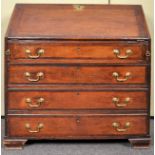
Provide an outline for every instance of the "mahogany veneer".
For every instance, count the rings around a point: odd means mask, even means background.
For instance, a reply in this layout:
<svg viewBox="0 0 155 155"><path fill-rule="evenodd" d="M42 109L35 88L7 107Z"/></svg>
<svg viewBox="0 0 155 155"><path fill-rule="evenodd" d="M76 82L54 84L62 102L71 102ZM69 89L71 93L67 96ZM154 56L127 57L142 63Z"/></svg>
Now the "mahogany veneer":
<svg viewBox="0 0 155 155"><path fill-rule="evenodd" d="M119 74L119 78L125 78L126 74L130 72L131 76L129 76L128 80L127 80L122 83L134 84L146 84L147 80L147 71L145 66L132 66L126 67L118 66L114 67L110 66L77 66L79 65L73 66L72 65L68 66L63 65L61 66L52 66L48 65L44 66L35 66L37 65L31 66L25 66L19 65L21 66L15 66L13 65L8 68L10 77L9 75L8 81L11 85L12 83L16 84L20 84L24 83L31 84L41 83L39 84L66 83L95 83L116 84L120 83L122 84L121 80L119 83L116 79L118 79L112 75L114 74L112 73L116 72ZM38 79L37 74L39 73L43 73L43 77L41 75L39 81L32 81L28 79ZM26 76L26 72L30 74L30 76ZM67 68L67 73L66 71Z"/></svg>
<svg viewBox="0 0 155 155"><path fill-rule="evenodd" d="M53 92L55 91L45 91L47 92L41 91L10 91L8 94L8 110L17 110L32 109L36 110L38 109L42 110L47 109L53 110L51 109L99 109L97 110L103 109L107 110L108 109L118 110L121 109L125 110L134 109L141 109L146 110L147 108L147 92L143 91L139 92L135 91L136 92L128 91L119 92L109 91L59 91ZM40 103L37 102L42 98L45 99ZM114 101L114 98L116 98L120 101ZM129 99L128 103L125 101ZM31 102L28 101L31 100Z"/></svg>
<svg viewBox="0 0 155 155"><path fill-rule="evenodd" d="M143 135L147 134L148 130L147 129L147 120L146 116L127 116L123 115L119 116L114 115L110 116L101 114L95 114L97 115L91 114L92 115L83 114L81 115L54 115L51 117L42 116L36 117L21 117L13 116L8 118L8 125L10 130L6 133L11 137L26 137L29 139L33 139L34 137L41 138L55 138L59 137L59 138L67 136L65 137L67 138L71 137L75 138L78 137L82 138L83 137L88 138L91 136L90 135L97 138L100 138L100 136L125 135L129 136L132 135ZM125 128L126 122L130 122L130 126L132 126L127 129L125 133L123 132L119 132L118 133L117 128L113 127L114 119L116 123L120 123L120 127L118 128ZM42 128L38 129L40 124L43 124ZM31 127L25 129L27 124ZM38 131L37 130L41 132L35 132L33 131Z"/></svg>
<svg viewBox="0 0 155 155"><path fill-rule="evenodd" d="M150 140L149 130L150 74L150 38L141 6L135 5L60 5L38 4L17 4L14 10L5 39L5 76L6 128L4 144L7 148L22 148L28 139L34 139L98 139L128 139L134 147L148 147Z"/></svg>
<svg viewBox="0 0 155 155"><path fill-rule="evenodd" d="M46 62L46 59L54 58L57 59L75 59L73 58L86 59L91 58L95 59L108 60L106 59L111 60L119 62L122 62L123 59L117 59L116 55L112 54L114 49L119 49L122 55L125 55L126 50L129 49L133 50L134 52L126 61L136 60L134 61L142 60L140 61L145 60L146 56L145 55L146 47L144 44L140 43L131 43L133 44L128 43L124 43L118 42L119 43L97 41L92 44L92 42L91 41L81 42L77 43L76 41L69 41L71 42L61 41L58 42L54 41L40 41L36 40L32 42L32 41L23 42L22 40L17 43L17 42L11 40L8 44L9 49L12 51L12 56L11 54L10 59L27 59L28 55L23 52L27 49L31 50L31 54L35 55L38 49L38 47L42 49L44 49L44 54L40 56L40 59L45 59L44 62ZM34 61L32 60L28 60L32 62ZM106 50L106 54L105 56L105 52Z"/></svg>

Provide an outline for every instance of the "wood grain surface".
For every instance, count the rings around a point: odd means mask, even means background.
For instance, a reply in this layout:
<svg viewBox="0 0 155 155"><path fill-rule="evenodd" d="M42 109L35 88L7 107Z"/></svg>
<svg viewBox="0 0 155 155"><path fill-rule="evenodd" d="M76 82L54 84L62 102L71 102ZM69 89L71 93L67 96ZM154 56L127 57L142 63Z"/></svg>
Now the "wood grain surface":
<svg viewBox="0 0 155 155"><path fill-rule="evenodd" d="M144 18L143 13L141 6L119 5L85 5L83 9L79 11L75 9L74 5L64 5L32 4L17 4L12 17L8 31L6 36L9 38L22 38L26 39L31 38L36 39L40 38L55 39L112 39L137 39L141 38L145 39L150 37L145 23L146 23Z"/></svg>
<svg viewBox="0 0 155 155"><path fill-rule="evenodd" d="M92 136L115 135L145 135L147 132L147 128L146 126L147 122L147 118L144 116L114 116L116 115L110 116L104 116L100 115L88 115L90 116L84 115L74 115L66 116L60 115L62 116L44 117L14 117L16 116L9 117L8 121L8 125L10 130L8 131L8 135L12 137L29 137L27 138L34 137L42 138L45 137L66 137L64 136L71 137L77 137L77 138L81 136ZM122 132L117 131L112 125L115 121L116 122L120 123L120 128L124 129L125 123L130 122L130 126L126 131ZM39 132L35 133L31 133L25 126L26 122L27 123L31 126L30 130L34 130L33 131L37 130L38 124L41 123L43 124L43 128L41 128Z"/></svg>
<svg viewBox="0 0 155 155"><path fill-rule="evenodd" d="M103 91L96 91L98 92L90 91L85 91L65 92L61 92L45 91L47 92L41 91L43 92L37 91L22 91L18 92L14 91L10 91L8 95L8 110L36 110L40 109L43 110L47 109L52 110L57 109L61 110L74 109L89 109L93 110L98 109L98 110L105 109L111 109L115 110L122 109L120 110L132 109L136 109L143 110L147 108L147 93L143 91L144 92L134 92L130 91L118 92L107 91L109 92ZM113 98L117 98L120 100L117 102L112 102ZM38 103L40 98L42 98L45 100L40 104ZM130 98L130 101L126 103L126 101L125 103L126 98ZM30 102L25 102L28 98L32 101Z"/></svg>
<svg viewBox="0 0 155 155"><path fill-rule="evenodd" d="M15 8L6 34L5 41L5 102L6 124L4 145L9 148L19 148L23 147L26 141L30 139L128 139L133 146L146 147L150 144L149 127L150 95L150 84L151 42L142 8L138 5L84 5L80 6L70 5L28 4L17 4ZM129 49L132 53L128 56ZM113 52L117 50L117 54Z"/></svg>
<svg viewBox="0 0 155 155"><path fill-rule="evenodd" d="M133 66L127 67L123 66L119 67L115 67L107 66L109 67L101 66L70 66L66 65L58 66L52 66L48 65L44 66L19 66L15 65L17 66L10 66L9 69L9 77L8 82L11 83L18 84L22 83L33 84L45 84L50 83L48 84L56 83L60 83L58 84L65 83L90 83L119 84L127 83L132 84L146 84L147 78L146 66ZM35 82L31 82L25 75L26 72L29 72L31 74L30 78L33 79L38 79L37 74L41 71L44 75L39 80ZM131 73L131 77L130 77L126 80L122 82L120 82L116 80L117 78L113 76L114 71L115 73L116 71L119 75L118 79L126 79L126 75L129 71Z"/></svg>

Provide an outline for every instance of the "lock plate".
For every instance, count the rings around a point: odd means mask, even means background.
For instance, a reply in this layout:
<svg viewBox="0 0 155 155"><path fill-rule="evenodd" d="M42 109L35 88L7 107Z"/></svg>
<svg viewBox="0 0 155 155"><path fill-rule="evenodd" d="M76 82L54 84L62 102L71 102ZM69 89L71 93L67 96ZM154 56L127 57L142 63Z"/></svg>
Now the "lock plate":
<svg viewBox="0 0 155 155"><path fill-rule="evenodd" d="M77 11L82 11L83 10L85 6L77 4L72 6L75 7L73 8Z"/></svg>

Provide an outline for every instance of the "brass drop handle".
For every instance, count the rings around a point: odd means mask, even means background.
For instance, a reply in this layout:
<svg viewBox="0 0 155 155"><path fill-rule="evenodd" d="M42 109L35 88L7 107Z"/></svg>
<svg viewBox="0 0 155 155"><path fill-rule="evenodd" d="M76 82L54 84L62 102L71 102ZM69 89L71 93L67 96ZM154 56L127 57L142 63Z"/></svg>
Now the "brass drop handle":
<svg viewBox="0 0 155 155"><path fill-rule="evenodd" d="M40 132L40 131L44 126L44 124L42 123L38 123L38 124L35 130L32 130L30 125L31 124L27 123L26 122L25 127L27 130L28 128L28 132L32 133L36 133Z"/></svg>
<svg viewBox="0 0 155 155"><path fill-rule="evenodd" d="M124 56L120 55L120 51L118 49L114 49L113 52L116 56L117 58L124 59L128 58L133 52L131 49L127 49L125 53L127 55Z"/></svg>
<svg viewBox="0 0 155 155"><path fill-rule="evenodd" d="M114 97L113 96L112 101L116 106L117 107L123 107L127 106L131 99L129 97L125 98L124 102L123 103L119 103L120 101L121 100L117 97Z"/></svg>
<svg viewBox="0 0 155 155"><path fill-rule="evenodd" d="M27 72L24 73L26 78L27 78L28 81L32 82L36 82L40 80L44 77L44 73L43 72L39 72L36 74L36 78L31 78L32 74L33 73Z"/></svg>
<svg viewBox="0 0 155 155"><path fill-rule="evenodd" d="M41 97L42 98L38 98L36 102L36 104L32 104L32 102L31 98L26 98L25 101L28 105L29 107L33 108L37 108L41 106L41 105L45 100L45 99Z"/></svg>
<svg viewBox="0 0 155 155"><path fill-rule="evenodd" d="M129 72L126 73L124 78L119 78L119 73L115 72L113 72L112 75L116 80L116 81L121 82L127 81L130 77L131 79L131 73Z"/></svg>
<svg viewBox="0 0 155 155"><path fill-rule="evenodd" d="M127 130L130 126L131 125L130 122L126 122L124 126L124 128L120 128L121 124L118 122L113 122L112 125L116 130L116 131L120 132L124 132L127 131Z"/></svg>
<svg viewBox="0 0 155 155"><path fill-rule="evenodd" d="M36 51L36 55L31 55L31 50L27 49L26 48L25 53L26 53L28 58L32 59L36 59L40 57L40 56L44 54L44 49L39 49Z"/></svg>

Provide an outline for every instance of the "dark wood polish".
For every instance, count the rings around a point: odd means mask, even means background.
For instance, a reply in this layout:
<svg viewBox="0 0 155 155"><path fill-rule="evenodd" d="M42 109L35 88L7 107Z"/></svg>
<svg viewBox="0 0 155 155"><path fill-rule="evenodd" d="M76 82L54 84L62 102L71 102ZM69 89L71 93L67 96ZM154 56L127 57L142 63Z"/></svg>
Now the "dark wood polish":
<svg viewBox="0 0 155 155"><path fill-rule="evenodd" d="M77 8L73 5L25 4L17 4L14 10L5 39L5 119L6 126L4 144L8 148L22 148L28 139L34 139L101 139L128 139L132 146L145 148L150 144L149 129L150 91L150 66L151 54L150 50L151 44L150 36L147 28L146 23L141 6L137 5L85 5Z"/></svg>
<svg viewBox="0 0 155 155"><path fill-rule="evenodd" d="M139 138L133 138L129 139L129 141L134 148L148 148L150 146L151 138L149 137L141 137Z"/></svg>
<svg viewBox="0 0 155 155"><path fill-rule="evenodd" d="M98 92L90 91L80 91L70 92L72 91L66 92L62 92L58 91L58 92L49 91L43 92L45 91L24 91L20 92L12 91L8 93L8 101L9 99L8 105L8 109L11 110L22 110L26 109L33 110L39 110L37 109L43 110L48 109L52 110L57 109L96 109L100 110L101 109L107 109L120 110L137 109L146 110L147 108L147 93L143 91L144 92L136 92L128 91L130 92L125 91L120 93L121 92L116 92L96 91ZM41 98L45 99L44 100L41 104L38 104L38 100ZM114 102L112 98L118 98L119 100L118 102ZM26 101L29 97L31 99L31 103L27 103ZM129 100L126 104L126 98L129 98Z"/></svg>
<svg viewBox="0 0 155 155"><path fill-rule="evenodd" d="M98 84L102 83L107 84L105 83L114 84L122 84L126 83L133 84L145 84L147 80L146 71L146 67L142 66L134 66L126 67L122 66L116 67L107 66L109 67L101 66L97 66L99 67L93 66L51 66L47 65L49 66L10 66L9 69L9 77L8 82L13 84L21 84L25 83L30 84L37 84L58 83L84 83L88 84L93 83L98 83ZM45 75L36 82L31 82L25 75L26 72L29 72L31 74L30 78L33 79L37 79L37 75L40 71L41 72ZM127 78L125 77L128 72L132 75L128 79L122 82L117 81L115 76L114 78L113 74L116 71L119 75L118 79L119 78L123 79Z"/></svg>
<svg viewBox="0 0 155 155"><path fill-rule="evenodd" d="M94 115L80 115L76 114L78 115L68 115L70 116L64 115L57 115L50 117L16 117L12 116L8 118L8 123L10 130L8 133L9 136L14 137L22 137L26 138L31 137L38 137L42 138L46 137L52 137L52 138L68 136L66 137L76 137L89 136L87 137L94 136L103 136L108 135L110 136L115 135L119 136L120 135L144 135L148 133L146 125L147 121L147 120L146 116L114 116L116 115L108 116L100 114ZM125 129L127 131L117 131L113 126L114 121L120 123L120 127L117 128L121 129ZM39 123L43 123L43 127L39 130L38 131L39 126ZM131 125L127 128L126 129L125 125L128 121ZM30 129L25 128L26 124L30 124ZM30 132L32 131L37 131L35 132Z"/></svg>
<svg viewBox="0 0 155 155"><path fill-rule="evenodd" d="M93 43L93 45L91 41L70 41L72 42L64 41L57 42L55 41L46 41L48 40L40 41L34 41L30 40L26 42L21 40L17 41L9 41L9 42L8 46L11 51L10 59L16 61L25 61L25 59L32 63L35 61L33 60L28 58L28 53L27 55L26 50L30 50L32 55L35 55L38 50L40 49L44 49L44 53L40 56L38 60L42 62L46 63L47 59L82 59L86 60L88 59L101 60L103 61L108 59L110 61L122 63L125 61L122 59L118 59L116 55L114 54L114 50L117 49L119 50L121 55L125 55L126 51L130 49L132 50L132 54L129 57L125 62L133 62L133 61L137 62L141 60L146 60L145 52L146 48L145 44L140 42L140 43L133 42L129 43L123 42L108 42L98 41Z"/></svg>
<svg viewBox="0 0 155 155"><path fill-rule="evenodd" d="M14 139L4 138L3 144L4 144L6 149L23 149L24 146L27 141L27 139L21 139L17 138L19 139Z"/></svg>
<svg viewBox="0 0 155 155"><path fill-rule="evenodd" d="M9 28L7 32L7 37L11 38L26 39L32 38L35 39L40 39L44 38L49 39L90 39L88 40L97 39L101 40L104 39L136 39L148 39L149 35L145 22L141 6L125 5L127 6L119 5L85 5L83 10L79 11L75 9L74 5L65 5L33 4L19 4L21 5L16 5Z"/></svg>

